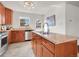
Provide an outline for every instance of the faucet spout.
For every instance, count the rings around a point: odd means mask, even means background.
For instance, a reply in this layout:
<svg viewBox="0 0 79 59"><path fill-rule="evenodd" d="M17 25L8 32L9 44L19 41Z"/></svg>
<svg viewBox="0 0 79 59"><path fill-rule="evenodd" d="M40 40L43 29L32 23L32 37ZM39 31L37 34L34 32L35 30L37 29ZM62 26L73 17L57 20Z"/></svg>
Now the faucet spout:
<svg viewBox="0 0 79 59"><path fill-rule="evenodd" d="M48 23L44 23L44 29L43 33L45 34L49 34L49 27Z"/></svg>

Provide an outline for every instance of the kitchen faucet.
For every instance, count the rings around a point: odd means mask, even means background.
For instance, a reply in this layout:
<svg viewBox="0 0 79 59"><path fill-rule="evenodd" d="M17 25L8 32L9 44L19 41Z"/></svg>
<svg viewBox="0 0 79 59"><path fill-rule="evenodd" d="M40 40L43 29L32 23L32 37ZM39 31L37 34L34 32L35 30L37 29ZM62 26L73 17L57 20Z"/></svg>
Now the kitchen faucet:
<svg viewBox="0 0 79 59"><path fill-rule="evenodd" d="M43 33L45 34L49 34L49 27L48 23L44 23L43 29L44 27Z"/></svg>

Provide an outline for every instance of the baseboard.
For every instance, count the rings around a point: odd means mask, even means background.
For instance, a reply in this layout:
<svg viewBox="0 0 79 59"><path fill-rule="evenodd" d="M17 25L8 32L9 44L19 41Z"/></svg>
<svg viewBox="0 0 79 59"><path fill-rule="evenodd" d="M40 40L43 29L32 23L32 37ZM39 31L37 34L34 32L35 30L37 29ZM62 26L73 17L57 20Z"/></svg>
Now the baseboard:
<svg viewBox="0 0 79 59"><path fill-rule="evenodd" d="M78 53L79 51L79 45L77 46L78 48Z"/></svg>

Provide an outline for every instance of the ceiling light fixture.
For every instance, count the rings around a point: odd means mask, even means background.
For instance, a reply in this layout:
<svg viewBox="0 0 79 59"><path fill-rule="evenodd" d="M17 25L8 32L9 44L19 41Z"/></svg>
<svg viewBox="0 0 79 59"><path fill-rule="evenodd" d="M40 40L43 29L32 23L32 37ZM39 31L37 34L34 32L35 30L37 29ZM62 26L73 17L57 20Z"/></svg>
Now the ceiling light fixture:
<svg viewBox="0 0 79 59"><path fill-rule="evenodd" d="M32 8L33 7L34 9L34 5L32 1L25 1L24 3L24 7L31 7Z"/></svg>

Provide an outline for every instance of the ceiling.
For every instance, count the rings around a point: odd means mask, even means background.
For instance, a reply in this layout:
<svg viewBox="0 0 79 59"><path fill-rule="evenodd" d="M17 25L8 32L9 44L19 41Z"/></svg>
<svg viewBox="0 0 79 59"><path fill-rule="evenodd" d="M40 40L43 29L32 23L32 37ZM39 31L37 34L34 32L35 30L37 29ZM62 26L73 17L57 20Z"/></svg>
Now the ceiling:
<svg viewBox="0 0 79 59"><path fill-rule="evenodd" d="M64 3L66 2L64 1L33 1L34 7L36 8L29 8L31 9L24 7L24 1L2 1L3 5L9 8L10 8L15 11L18 11L32 13L41 14L45 14L48 10L50 8L47 8L53 5ZM79 2L75 2L71 1L72 2L68 2L66 3L72 4L78 6L79 6Z"/></svg>
<svg viewBox="0 0 79 59"><path fill-rule="evenodd" d="M29 8L31 9L24 7L24 1L2 1L3 5L14 10L14 11L18 11L31 13L44 14L47 12L49 6L50 7L52 5L54 5L64 3L63 1L33 1L34 7L36 8Z"/></svg>
<svg viewBox="0 0 79 59"><path fill-rule="evenodd" d="M74 5L79 7L79 1L69 1L66 3Z"/></svg>

